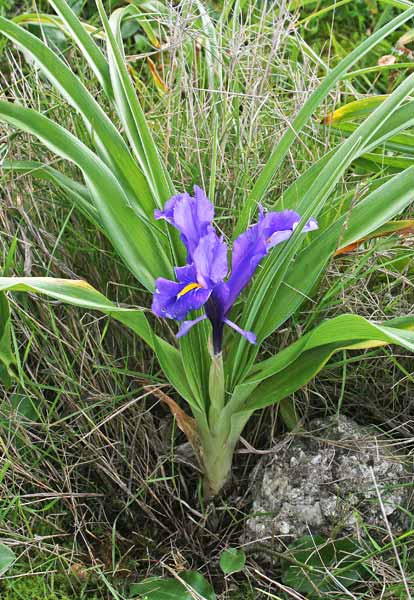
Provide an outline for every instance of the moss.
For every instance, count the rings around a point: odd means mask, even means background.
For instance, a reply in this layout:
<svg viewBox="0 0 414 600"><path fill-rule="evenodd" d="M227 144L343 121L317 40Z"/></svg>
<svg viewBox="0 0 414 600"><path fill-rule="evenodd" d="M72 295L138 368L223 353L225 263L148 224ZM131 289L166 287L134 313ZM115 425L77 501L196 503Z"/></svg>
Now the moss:
<svg viewBox="0 0 414 600"><path fill-rule="evenodd" d="M2 600L80 600L84 596L73 590L65 577L61 577L54 579L52 584L50 577L33 576L35 577L25 577L3 581L0 585L0 596ZM94 595L93 596L87 595L88 600L98 600L98 596Z"/></svg>

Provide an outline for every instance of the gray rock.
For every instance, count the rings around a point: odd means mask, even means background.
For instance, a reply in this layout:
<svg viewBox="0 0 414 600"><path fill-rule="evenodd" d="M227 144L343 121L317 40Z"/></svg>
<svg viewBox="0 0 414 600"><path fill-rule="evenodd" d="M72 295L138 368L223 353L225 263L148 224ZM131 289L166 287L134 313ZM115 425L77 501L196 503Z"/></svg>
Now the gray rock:
<svg viewBox="0 0 414 600"><path fill-rule="evenodd" d="M376 436L373 429L359 425L344 416L337 419L311 421L308 434L293 436L271 460L266 456L258 468L257 484L253 488L254 498L251 515L246 524L245 542L271 539L284 545L302 536L310 533L327 537L334 537L341 533L363 534L360 524L380 527L383 532L386 525L383 514L384 509L390 527L396 533L403 529L405 520L404 513L398 508L407 505L409 489L401 485L408 481L412 481L411 470L404 461L389 449L390 441ZM383 509L378 499L378 492L381 498Z"/></svg>

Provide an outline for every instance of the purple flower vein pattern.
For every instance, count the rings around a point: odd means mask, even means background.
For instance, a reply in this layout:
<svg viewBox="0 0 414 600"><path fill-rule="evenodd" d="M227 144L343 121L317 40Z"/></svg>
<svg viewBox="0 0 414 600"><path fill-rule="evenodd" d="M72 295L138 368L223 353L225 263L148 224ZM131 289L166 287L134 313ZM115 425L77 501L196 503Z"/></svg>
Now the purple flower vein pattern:
<svg viewBox="0 0 414 600"><path fill-rule="evenodd" d="M166 204L163 210L155 210L155 218L165 220L180 232L181 239L187 250L187 262L185 266L175 268L176 282L158 277L153 300L152 309L156 316L183 321L176 337L182 337L195 325L205 319L210 319L213 331L213 347L215 355L221 352L224 324L228 325L252 343L256 344L256 335L252 332L243 330L228 318L231 308L242 291L249 283L261 261L273 247L288 239L293 233L301 218L299 214L291 210L265 213L261 207L258 222L249 228L234 241L232 252L230 275L228 264L228 248L222 237L219 237L213 225L214 207L202 189L195 185L194 196L184 193L173 196ZM189 313L203 307L205 311L203 315L193 320L185 320ZM311 218L303 229L303 233L319 228L316 220Z"/></svg>

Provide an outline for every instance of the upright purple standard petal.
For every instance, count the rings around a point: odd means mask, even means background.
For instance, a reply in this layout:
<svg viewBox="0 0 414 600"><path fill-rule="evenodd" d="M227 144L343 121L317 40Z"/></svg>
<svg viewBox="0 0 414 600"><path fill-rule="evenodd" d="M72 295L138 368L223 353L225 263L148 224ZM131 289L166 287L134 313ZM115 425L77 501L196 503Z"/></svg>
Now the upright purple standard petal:
<svg viewBox="0 0 414 600"><path fill-rule="evenodd" d="M164 210L155 210L155 219L165 219L171 224L180 232L182 240L187 249L188 255L188 260L191 261L195 250L201 238L214 230L211 223L214 217L214 207L202 189L194 185L194 198L187 193L179 194L171 198L166 204Z"/></svg>
<svg viewBox="0 0 414 600"><path fill-rule="evenodd" d="M154 210L154 216L156 220L164 219L170 224L174 225L174 211L177 204L183 201L187 198L189 198L189 194L185 192L185 193L178 194L171 197L166 203L163 210Z"/></svg>
<svg viewBox="0 0 414 600"><path fill-rule="evenodd" d="M196 268L198 282L205 287L211 287L215 284L222 282L228 271L227 252L228 254L227 246L223 240L218 237L213 229L207 235L201 238L193 254L194 267Z"/></svg>

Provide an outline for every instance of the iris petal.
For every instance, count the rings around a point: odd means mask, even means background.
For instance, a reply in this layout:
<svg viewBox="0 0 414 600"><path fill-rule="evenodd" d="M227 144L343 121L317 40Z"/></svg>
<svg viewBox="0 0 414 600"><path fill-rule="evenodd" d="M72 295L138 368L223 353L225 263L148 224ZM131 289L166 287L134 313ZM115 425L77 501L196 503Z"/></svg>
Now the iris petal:
<svg viewBox="0 0 414 600"><path fill-rule="evenodd" d="M177 340L178 339L183 336L187 334L193 326L206 319L207 319L207 315L205 314L193 320L189 320L183 321L176 335Z"/></svg>
<svg viewBox="0 0 414 600"><path fill-rule="evenodd" d="M209 287L222 281L227 274L228 269L227 256L227 246L224 241L220 239L214 231L210 231L209 234L201 238L193 256L198 281L205 287Z"/></svg>
<svg viewBox="0 0 414 600"><path fill-rule="evenodd" d="M232 328L246 339L252 344L255 345L257 340L256 336L253 332L244 330L240 328L237 324L227 318L223 320L226 324Z"/></svg>
<svg viewBox="0 0 414 600"><path fill-rule="evenodd" d="M194 185L194 198L187 193L179 194L171 198L166 204L164 210L156 210L154 214L156 219L165 219L179 231L183 242L187 249L188 257L190 262L201 238L214 230L212 226L212 221L214 217L214 207L202 189Z"/></svg>
<svg viewBox="0 0 414 600"><path fill-rule="evenodd" d="M208 318L213 328L214 352L221 352L221 341L224 323L233 329L253 344L257 343L254 332L244 330L231 320L227 319L227 315L238 296L250 281L261 261L273 247L289 239L301 220L300 215L292 210L265 213L262 207L259 207L259 218L257 223L238 236L234 243L230 277L225 281L228 269L227 246L223 240L219 238L212 224L214 213L214 207L202 189L194 186L194 197L186 193L175 195L166 204L164 210L155 211L155 219L165 219L180 232L181 238L187 249L188 264L174 269L178 281L157 279L152 308L153 312L159 316L178 320L183 322L177 334L178 338L186 335L193 326ZM203 306L205 304L205 314L193 320L184 320L188 313ZM303 226L302 233L318 229L317 221L312 218Z"/></svg>
<svg viewBox="0 0 414 600"><path fill-rule="evenodd" d="M188 287L188 284L175 282L162 278L156 279L156 289L153 298L152 310L157 316L170 319L183 320L190 311L201 308L207 301L211 293L211 289L200 288L200 287L192 289L182 295L180 295L185 288Z"/></svg>

